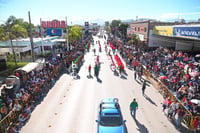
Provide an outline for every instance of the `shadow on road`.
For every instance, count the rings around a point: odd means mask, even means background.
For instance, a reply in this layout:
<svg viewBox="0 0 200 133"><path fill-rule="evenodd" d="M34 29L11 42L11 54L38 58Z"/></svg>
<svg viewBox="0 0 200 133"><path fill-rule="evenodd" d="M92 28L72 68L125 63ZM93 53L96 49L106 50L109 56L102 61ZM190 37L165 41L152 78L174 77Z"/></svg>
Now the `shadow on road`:
<svg viewBox="0 0 200 133"><path fill-rule="evenodd" d="M146 125L141 124L138 120L133 118L134 119L136 124L138 128L137 130L141 133L149 133L148 129L144 126Z"/></svg>
<svg viewBox="0 0 200 133"><path fill-rule="evenodd" d="M128 76L127 72L125 71L122 72L127 76Z"/></svg>
<svg viewBox="0 0 200 133"><path fill-rule="evenodd" d="M145 80L146 82L146 84L149 88L151 83L149 80L147 80L142 77L140 81L141 81L143 84Z"/></svg>
<svg viewBox="0 0 200 133"><path fill-rule="evenodd" d="M115 76L119 76L118 72L115 70L114 73Z"/></svg>
<svg viewBox="0 0 200 133"><path fill-rule="evenodd" d="M152 99L145 94L144 95L145 99L149 101L149 102L157 107L157 104L153 101L152 100Z"/></svg>
<svg viewBox="0 0 200 133"><path fill-rule="evenodd" d="M97 82L102 83L102 81L99 77L95 77L97 78Z"/></svg>
<svg viewBox="0 0 200 133"><path fill-rule="evenodd" d="M80 76L78 74L76 78L76 79L80 80Z"/></svg>
<svg viewBox="0 0 200 133"><path fill-rule="evenodd" d="M87 75L88 80L89 79L93 79L93 76L91 75Z"/></svg>
<svg viewBox="0 0 200 133"><path fill-rule="evenodd" d="M123 75L121 75L120 78L123 79L127 79L127 77Z"/></svg>
<svg viewBox="0 0 200 133"><path fill-rule="evenodd" d="M142 83L136 79L135 80L136 82L141 85Z"/></svg>
<svg viewBox="0 0 200 133"><path fill-rule="evenodd" d="M186 127L187 126L183 124L183 121L180 128L180 131L178 132L183 133L192 133L195 132L190 130ZM172 124L175 128L177 128L176 125L176 118L173 118L169 119L168 117L168 119ZM167 114L165 113L164 114L167 118ZM197 133L199 133L198 131Z"/></svg>

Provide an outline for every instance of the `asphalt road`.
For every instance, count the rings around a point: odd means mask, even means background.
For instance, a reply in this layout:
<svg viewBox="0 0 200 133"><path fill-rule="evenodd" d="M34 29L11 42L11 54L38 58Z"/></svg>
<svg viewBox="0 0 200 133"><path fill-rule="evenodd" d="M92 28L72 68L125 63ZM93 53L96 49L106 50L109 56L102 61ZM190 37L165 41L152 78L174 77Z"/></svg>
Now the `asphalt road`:
<svg viewBox="0 0 200 133"><path fill-rule="evenodd" d="M125 68L127 74L124 79L114 75L110 68L110 60L107 56L104 49L104 39L100 39L103 51L100 53L98 53L98 45L91 46L90 52L85 54L85 61L79 72L79 79L74 79L69 75L63 74L41 103L35 109L32 113L31 117L24 127L21 129L20 133L93 133L97 132L97 122L96 124L98 106L101 99L111 97L115 97L119 99L119 101L124 119L127 120L126 125L128 133L178 133L178 132L172 122L167 119L165 114L162 111L162 107L161 103L163 99L161 95L157 91L153 86L148 86L145 92L146 96L145 98L142 94L140 81L136 82L133 78L133 71ZM100 57L101 68L99 74L100 82L95 79L94 74L94 65L96 57L92 50L95 46L97 49L97 53ZM132 118L129 111L129 105L134 97L138 101L139 107L136 114L137 122ZM88 78L88 67L90 63L92 66L92 74L93 78ZM99 39L100 38L94 37L94 42ZM184 132L184 127L183 127L181 132Z"/></svg>

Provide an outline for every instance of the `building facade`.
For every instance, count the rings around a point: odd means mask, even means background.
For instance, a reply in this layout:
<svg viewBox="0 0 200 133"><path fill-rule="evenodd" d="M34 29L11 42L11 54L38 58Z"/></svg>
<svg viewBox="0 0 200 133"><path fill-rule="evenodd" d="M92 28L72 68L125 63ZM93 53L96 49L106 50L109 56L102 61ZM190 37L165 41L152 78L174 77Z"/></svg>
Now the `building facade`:
<svg viewBox="0 0 200 133"><path fill-rule="evenodd" d="M199 50L200 46L199 42L200 37L194 37L196 36L200 36L196 34L200 34L200 26L198 25L193 24L186 25L179 22L164 22L149 20L145 20L147 21L136 21L129 24L129 26L127 34L134 34L138 36L139 38L148 49L150 48L154 48L162 46L163 47L167 47L172 48L176 50L184 50L188 51ZM180 36L181 32L183 35Z"/></svg>

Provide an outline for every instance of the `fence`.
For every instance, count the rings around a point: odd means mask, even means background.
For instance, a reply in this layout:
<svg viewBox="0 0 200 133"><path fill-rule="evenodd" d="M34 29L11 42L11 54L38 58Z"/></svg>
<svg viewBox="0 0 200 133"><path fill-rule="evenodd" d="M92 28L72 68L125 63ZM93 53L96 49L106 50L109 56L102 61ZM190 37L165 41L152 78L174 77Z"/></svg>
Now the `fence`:
<svg viewBox="0 0 200 133"><path fill-rule="evenodd" d="M188 110L185 108L184 103L177 99L173 93L159 80L153 76L150 72L143 67L144 69L144 74L145 76L157 90L161 93L163 97L168 97L171 99L169 100L176 101L178 102L180 107L185 110L187 115L186 116L185 118L184 116L184 122L187 126L189 129L193 130L194 128L194 121L196 117L198 117L200 120L200 116L195 116Z"/></svg>
<svg viewBox="0 0 200 133"><path fill-rule="evenodd" d="M21 110L19 111L17 111L13 110L8 113L0 122L0 132L3 133L8 133L10 132L10 128L14 125L12 124L16 124L18 122L18 118L19 116L22 112L23 111L26 104L31 102L31 101L35 100L34 98L39 95L37 94L41 92L39 92L35 91L31 96L30 94L30 98L26 101L21 104L22 106ZM61 72L63 68L63 65L60 64L56 66L52 75L54 76ZM38 86L41 90L42 89L42 85L38 84Z"/></svg>

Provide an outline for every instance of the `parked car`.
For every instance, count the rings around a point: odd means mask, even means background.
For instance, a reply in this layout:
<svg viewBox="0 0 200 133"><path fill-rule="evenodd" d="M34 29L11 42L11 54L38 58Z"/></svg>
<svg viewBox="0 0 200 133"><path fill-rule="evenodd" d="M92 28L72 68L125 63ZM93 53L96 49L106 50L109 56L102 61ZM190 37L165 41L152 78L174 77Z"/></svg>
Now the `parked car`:
<svg viewBox="0 0 200 133"><path fill-rule="evenodd" d="M123 120L123 117L121 112L119 103L117 98L107 98L102 100L99 106L98 115L98 119L96 120L97 124L97 133L126 133L126 128L125 124L126 120Z"/></svg>

